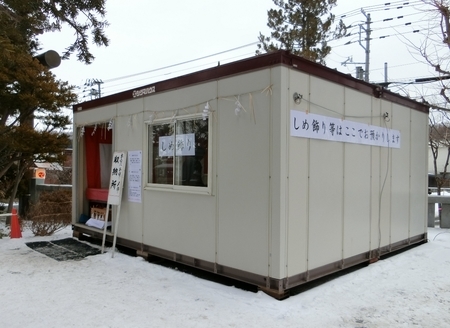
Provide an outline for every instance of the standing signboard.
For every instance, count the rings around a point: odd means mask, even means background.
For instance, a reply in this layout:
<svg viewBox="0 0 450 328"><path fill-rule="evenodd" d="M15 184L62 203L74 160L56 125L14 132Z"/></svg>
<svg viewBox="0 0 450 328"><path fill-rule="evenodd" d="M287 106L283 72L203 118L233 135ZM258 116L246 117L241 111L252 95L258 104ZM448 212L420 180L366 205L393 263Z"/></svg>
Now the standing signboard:
<svg viewBox="0 0 450 328"><path fill-rule="evenodd" d="M108 196L107 206L104 229L103 233L102 250L103 254L106 237L107 224L105 223L108 221L109 209L110 205L114 205L118 206L116 213L116 220L113 220L114 233L113 236L113 250L112 257L114 257L114 251L116 240L118 226L120 213L120 209L122 194L125 172L125 168L127 160L127 156L126 152L114 152L112 161L109 187Z"/></svg>

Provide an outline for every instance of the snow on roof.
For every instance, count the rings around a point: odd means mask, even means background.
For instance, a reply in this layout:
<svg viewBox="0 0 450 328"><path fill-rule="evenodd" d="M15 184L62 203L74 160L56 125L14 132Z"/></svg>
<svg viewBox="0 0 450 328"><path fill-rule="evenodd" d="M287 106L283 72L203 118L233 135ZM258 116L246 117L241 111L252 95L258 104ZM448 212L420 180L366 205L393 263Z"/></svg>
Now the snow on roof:
<svg viewBox="0 0 450 328"><path fill-rule="evenodd" d="M63 168L60 164L56 163L40 162L42 163L35 162L34 165L37 168L42 168L48 170L53 170L62 171L63 169Z"/></svg>

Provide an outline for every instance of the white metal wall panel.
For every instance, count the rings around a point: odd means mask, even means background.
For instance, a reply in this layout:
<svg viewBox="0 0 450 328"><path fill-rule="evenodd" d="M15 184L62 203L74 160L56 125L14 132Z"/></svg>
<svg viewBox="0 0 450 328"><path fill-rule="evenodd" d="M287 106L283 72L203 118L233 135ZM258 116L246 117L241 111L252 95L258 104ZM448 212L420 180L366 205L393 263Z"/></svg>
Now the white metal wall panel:
<svg viewBox="0 0 450 328"><path fill-rule="evenodd" d="M391 195L391 244L409 238L410 196L410 169L412 164L411 159L411 145L410 116L411 110L402 106L394 104L391 117L392 123L392 128L401 131L401 149L392 149L392 165L391 172L392 176Z"/></svg>
<svg viewBox="0 0 450 328"><path fill-rule="evenodd" d="M308 173L310 164L308 151L309 145L308 139L298 138L291 138L289 152L289 211L288 234L288 276L307 271L308 229L309 195L309 184Z"/></svg>
<svg viewBox="0 0 450 328"><path fill-rule="evenodd" d="M310 140L310 149L309 156L310 160L309 169L309 220L308 269L313 269L342 259L343 207L343 165L344 161L343 154L344 143L315 140Z"/></svg>
<svg viewBox="0 0 450 328"><path fill-rule="evenodd" d="M371 147L362 145L346 144L345 149L344 180L344 209L343 258L348 258L352 256L361 254L369 250L370 244L370 230L371 210L370 206L371 192L370 193L371 178L370 174L371 168Z"/></svg>
<svg viewBox="0 0 450 328"><path fill-rule="evenodd" d="M391 198L391 177L392 149L381 147L372 147L372 201L371 205L372 209L371 232L371 251L390 244ZM388 113L389 117L392 117L392 108L391 103L383 100L373 99L373 116L372 125L383 126L387 128L391 128L391 121L385 121L382 117L383 113ZM377 116L377 110L379 114Z"/></svg>
<svg viewBox="0 0 450 328"><path fill-rule="evenodd" d="M298 138L290 137L290 130L286 131L289 142L288 155L288 197L287 201L288 211L288 224L287 233L288 237L287 250L288 254L287 267L288 276L292 276L307 271L308 231L309 191L309 181L308 176L310 160L309 159L309 140L305 138ZM287 95L289 105L287 109L293 109L301 111L309 111L309 97L310 91L309 76L305 74L291 71L290 74L290 88ZM304 98L299 104L295 104L293 100L293 93L296 92L302 94ZM286 124L289 125L290 116L288 114Z"/></svg>
<svg viewBox="0 0 450 328"><path fill-rule="evenodd" d="M189 113L201 113L205 106L207 101L210 101L211 110L216 110L211 102L216 100L217 96L217 82L213 81L200 84L163 92L158 92L158 90L153 94L151 96L142 98L144 102L143 106L145 111L144 120L149 120L150 114L154 114L153 119L155 120L167 118L171 118L178 110L178 115L181 115Z"/></svg>
<svg viewBox="0 0 450 328"><path fill-rule="evenodd" d="M215 261L216 243L216 200L214 196L208 195L194 194L187 192L145 188L143 192L143 210L141 231L143 235L142 239L145 244L184 255L213 262ZM144 102L144 110L143 121L148 120L151 113L154 119L171 118L178 110L178 115L193 113L200 113L206 105L206 101L210 101L211 110L217 110L214 104L217 97L217 85L215 81L176 90L154 94L150 97L143 98ZM145 185L148 180L148 151L145 150L143 156L143 181ZM213 125L212 131L214 131L216 122L215 114L213 114L209 122ZM143 138L147 138L147 125L143 124ZM146 139L144 149L148 147ZM130 139L131 143L136 142Z"/></svg>
<svg viewBox="0 0 450 328"><path fill-rule="evenodd" d="M218 263L243 270L264 275L268 274L269 252L269 214L270 210L269 193L270 159L269 155L270 135L270 94L260 92L271 84L269 69L219 81L219 104L217 114L218 127L217 192L219 198L218 209L219 224L218 229ZM239 100L246 110L236 115L235 110L235 100L233 95L240 95ZM252 94L254 113L249 105L250 99L249 93ZM272 111L281 111L278 107Z"/></svg>
<svg viewBox="0 0 450 328"><path fill-rule="evenodd" d="M286 277L287 255L287 237L288 225L287 188L288 162L286 159L287 137L288 139L287 131L289 127L287 121L289 116L286 110L288 106L289 100L287 96L289 92L289 76L290 70L284 66L271 69L271 76L272 94L270 102L270 108L275 110L270 110L270 146L269 150L270 160L270 182L269 189L270 193L269 222L269 276L280 279Z"/></svg>
<svg viewBox="0 0 450 328"><path fill-rule="evenodd" d="M370 204L370 230L369 249L371 250L375 249L379 247L379 224L381 219L380 212L380 192L382 181L380 181L381 167L381 158L380 160L381 152L381 147L371 147L371 186L370 191L371 195ZM372 120L372 124L374 123Z"/></svg>
<svg viewBox="0 0 450 328"><path fill-rule="evenodd" d="M143 224L144 236L143 240L145 244L196 258L214 262L215 258L215 206L214 197L206 195L197 195L185 193L147 190L144 199L144 220Z"/></svg>
<svg viewBox="0 0 450 328"><path fill-rule="evenodd" d="M343 214L343 197L344 187L343 183L344 165L344 143L316 140L310 140L309 159L309 227L308 250L308 270L340 260L342 256ZM344 113L344 87L310 76L310 113L334 117L341 117Z"/></svg>
<svg viewBox="0 0 450 328"><path fill-rule="evenodd" d="M344 114L345 100L345 88L342 86L310 75L310 85L309 108L309 112L312 113L326 116L342 118ZM296 92L302 93L302 89Z"/></svg>
<svg viewBox="0 0 450 328"><path fill-rule="evenodd" d="M118 116L115 120L113 133L118 138L115 138L114 151L142 151L142 154L146 154L144 147L144 136L146 135L145 126L143 123L144 119L143 106L143 102L141 98L140 101L127 102L118 104ZM126 175L124 181L120 218L118 230L118 237L124 238L130 240L141 243L142 237L143 204L128 201L128 185ZM129 162L127 163L125 175L127 171ZM145 169L142 166L142 171ZM141 181L142 185L144 181Z"/></svg>
<svg viewBox="0 0 450 328"><path fill-rule="evenodd" d="M371 147L371 176L370 191L371 195L370 204L370 228L369 249L372 250L378 247L378 237L379 233L378 220L380 219L379 206L379 201L381 181L380 182L381 166L380 168L381 160L380 158L381 154L381 147ZM373 97L371 101L372 105L372 114L371 123L372 125L381 126L381 100Z"/></svg>
<svg viewBox="0 0 450 328"><path fill-rule="evenodd" d="M428 180L426 172L427 172L427 161L428 145L426 141L428 136L428 114L416 111L411 111L411 159L412 163L411 168L411 178L410 207L410 237L414 237L427 231L426 223L427 211L427 200L428 196L427 192Z"/></svg>
<svg viewBox="0 0 450 328"><path fill-rule="evenodd" d="M343 258L346 258L363 253L369 250L370 238L370 230L371 210L370 206L371 192L371 147L366 145L349 144L346 142L344 152L345 152L344 169L344 209ZM371 124L372 108L371 96L350 89L346 89L345 97L345 116L348 120L362 123Z"/></svg>

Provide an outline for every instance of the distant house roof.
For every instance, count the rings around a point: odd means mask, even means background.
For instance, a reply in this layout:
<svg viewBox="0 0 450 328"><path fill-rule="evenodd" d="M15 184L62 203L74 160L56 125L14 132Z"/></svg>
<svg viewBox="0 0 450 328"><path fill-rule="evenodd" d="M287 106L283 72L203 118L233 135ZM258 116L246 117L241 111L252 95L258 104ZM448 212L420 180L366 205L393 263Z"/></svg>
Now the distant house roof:
<svg viewBox="0 0 450 328"><path fill-rule="evenodd" d="M261 69L278 66L286 66L292 69L296 70L337 83L349 88L355 89L361 92L369 94L377 98L382 98L408 107L419 111L429 113L429 107L427 105L402 96L385 89L381 86L372 84L355 78L348 74L341 73L336 70L324 66L292 54L287 51L282 50L252 57L238 61L222 65L178 77L146 85L97 99L74 105L72 110L75 112L146 96L151 96L158 93L171 90L190 85L206 82Z"/></svg>
<svg viewBox="0 0 450 328"><path fill-rule="evenodd" d="M59 171L63 171L63 167L59 164L57 163L53 163L43 162L39 163L35 162L34 165L37 168L41 168L49 170Z"/></svg>

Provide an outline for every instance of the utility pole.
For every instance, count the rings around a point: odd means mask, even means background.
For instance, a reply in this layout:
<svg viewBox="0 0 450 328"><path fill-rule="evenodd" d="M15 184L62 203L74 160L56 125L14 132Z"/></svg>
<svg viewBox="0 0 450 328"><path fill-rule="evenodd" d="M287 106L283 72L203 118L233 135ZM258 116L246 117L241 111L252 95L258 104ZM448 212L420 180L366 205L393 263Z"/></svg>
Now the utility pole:
<svg viewBox="0 0 450 328"><path fill-rule="evenodd" d="M362 8L361 11L364 15L366 18L366 26L364 29L363 25L360 25L359 42L360 46L365 50L366 57L365 64L364 80L369 83L369 78L370 56L370 39L371 31L370 27L371 23L371 19L370 14L366 14L364 10ZM364 30L366 33L366 46L364 47L362 43L361 36L361 30Z"/></svg>
<svg viewBox="0 0 450 328"><path fill-rule="evenodd" d="M92 86L97 85L97 90L91 88L90 93L91 99L92 101L92 98L96 99L101 97L101 84L103 84L103 81L99 79L88 79L84 85L85 86L90 87L94 87Z"/></svg>
<svg viewBox="0 0 450 328"><path fill-rule="evenodd" d="M371 16L364 11L364 9L360 9L366 18L365 27L361 23L359 26L360 30L359 31L359 44L365 51L365 62L361 63L353 62L352 57L350 57L345 61L341 63L344 67L348 64L365 64L365 70L362 69L362 67L356 67L356 78L369 82L370 58L370 52L371 20ZM363 30L366 36L365 39L365 46L363 45L362 38Z"/></svg>

